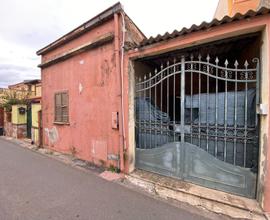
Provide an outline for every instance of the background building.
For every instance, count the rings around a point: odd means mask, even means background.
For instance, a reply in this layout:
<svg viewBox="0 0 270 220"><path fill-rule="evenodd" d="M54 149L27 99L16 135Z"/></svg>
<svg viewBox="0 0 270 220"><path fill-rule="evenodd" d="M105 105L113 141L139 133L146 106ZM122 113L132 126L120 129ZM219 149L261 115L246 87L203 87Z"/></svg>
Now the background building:
<svg viewBox="0 0 270 220"><path fill-rule="evenodd" d="M219 0L219 1L214 17L218 19L220 19L227 15L231 17L235 15L237 13L245 14L248 10L252 10L256 11L263 7L269 8L270 6L270 1L268 0Z"/></svg>

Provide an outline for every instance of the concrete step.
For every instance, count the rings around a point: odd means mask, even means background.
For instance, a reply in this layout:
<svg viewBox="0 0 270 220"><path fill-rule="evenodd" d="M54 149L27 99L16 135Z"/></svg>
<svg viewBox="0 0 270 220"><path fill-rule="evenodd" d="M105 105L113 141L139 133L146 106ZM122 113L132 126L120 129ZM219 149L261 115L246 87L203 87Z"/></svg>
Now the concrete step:
<svg viewBox="0 0 270 220"><path fill-rule="evenodd" d="M259 220L263 220L268 219L264 213L256 200L250 199L235 195L203 187L193 184L171 178L148 172L140 170L135 170L134 172L126 176L126 179L137 186L138 186L149 192L157 195L163 198L168 199L172 199L177 201L182 202L205 209L212 212L225 215L232 218L238 219Z"/></svg>

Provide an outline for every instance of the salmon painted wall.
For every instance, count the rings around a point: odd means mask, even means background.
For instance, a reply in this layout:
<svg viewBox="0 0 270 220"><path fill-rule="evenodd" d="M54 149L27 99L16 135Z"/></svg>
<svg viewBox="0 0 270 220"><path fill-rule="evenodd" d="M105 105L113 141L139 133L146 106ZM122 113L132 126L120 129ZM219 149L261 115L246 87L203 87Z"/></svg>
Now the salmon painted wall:
<svg viewBox="0 0 270 220"><path fill-rule="evenodd" d="M44 62L50 59L71 49L73 49L91 41L105 34L106 33L114 32L114 23L113 19L108 20L108 21L86 33L85 33L78 37L64 44L64 45L54 49L55 50L50 51L42 56L42 62Z"/></svg>
<svg viewBox="0 0 270 220"><path fill-rule="evenodd" d="M256 11L258 8L260 4L261 0L220 0L217 7L214 18L221 19L226 15L232 17L237 13L245 14L248 10L252 10Z"/></svg>
<svg viewBox="0 0 270 220"><path fill-rule="evenodd" d="M260 3L260 0L231 0L232 2L231 8L229 12L230 14L230 16L234 16L238 12L242 14L246 13L249 10L255 10L255 12L258 8Z"/></svg>
<svg viewBox="0 0 270 220"><path fill-rule="evenodd" d="M108 165L107 154L118 154L119 146L119 130L112 129L112 112L119 112L120 101L119 86L119 74L116 72L114 46L114 42L111 42L94 49L84 52L71 58L48 67L42 70L42 106L44 138L44 144L50 148L55 150L74 154L79 158L100 164L104 163ZM114 24L113 19L94 29L75 40L47 54L43 59L49 59L56 54L64 52L73 47L79 46L94 39L99 36L114 30ZM68 90L69 96L69 125L54 124L54 93ZM115 161L110 161L111 164L117 165Z"/></svg>

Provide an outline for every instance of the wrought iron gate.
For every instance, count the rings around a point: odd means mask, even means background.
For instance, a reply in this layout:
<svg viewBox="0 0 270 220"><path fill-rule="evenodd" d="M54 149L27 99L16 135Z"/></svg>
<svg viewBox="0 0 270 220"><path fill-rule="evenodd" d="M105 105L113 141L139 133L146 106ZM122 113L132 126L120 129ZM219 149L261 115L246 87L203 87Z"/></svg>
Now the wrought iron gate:
<svg viewBox="0 0 270 220"><path fill-rule="evenodd" d="M165 67L161 64L160 71L155 70L154 74L149 73L136 81L136 167L164 175L178 178L212 188L237 194L252 198L255 198L258 158L258 118L256 112L256 105L259 101L259 59L253 59L252 65L245 61L242 68L236 60L232 65L227 60L223 60L224 65L218 65L222 62L217 58L212 63L209 55L204 61L200 55L195 60L192 55L187 61L183 56L179 62L175 60L171 63L167 62Z"/></svg>

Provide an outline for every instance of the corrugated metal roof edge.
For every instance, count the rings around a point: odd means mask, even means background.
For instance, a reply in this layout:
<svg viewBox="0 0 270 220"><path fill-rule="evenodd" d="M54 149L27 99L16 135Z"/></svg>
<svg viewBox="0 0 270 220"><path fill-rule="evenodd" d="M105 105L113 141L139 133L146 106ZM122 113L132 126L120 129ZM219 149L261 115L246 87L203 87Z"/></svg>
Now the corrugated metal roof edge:
<svg viewBox="0 0 270 220"><path fill-rule="evenodd" d="M200 25L196 25L194 24L189 28L184 27L179 31L175 30L171 33L166 32L165 34L161 35L159 34L155 37L151 36L151 37L142 41L139 45L129 49L132 49L139 48L157 43L163 41L175 38L183 35L202 30L207 29L211 27L218 26L224 24L230 23L234 21L237 21L258 16L261 15L269 14L270 13L270 9L268 8L262 7L261 9L257 11L251 10L244 14L236 13L233 17L225 16L220 20L216 19L214 19L210 22L209 23L204 21Z"/></svg>

